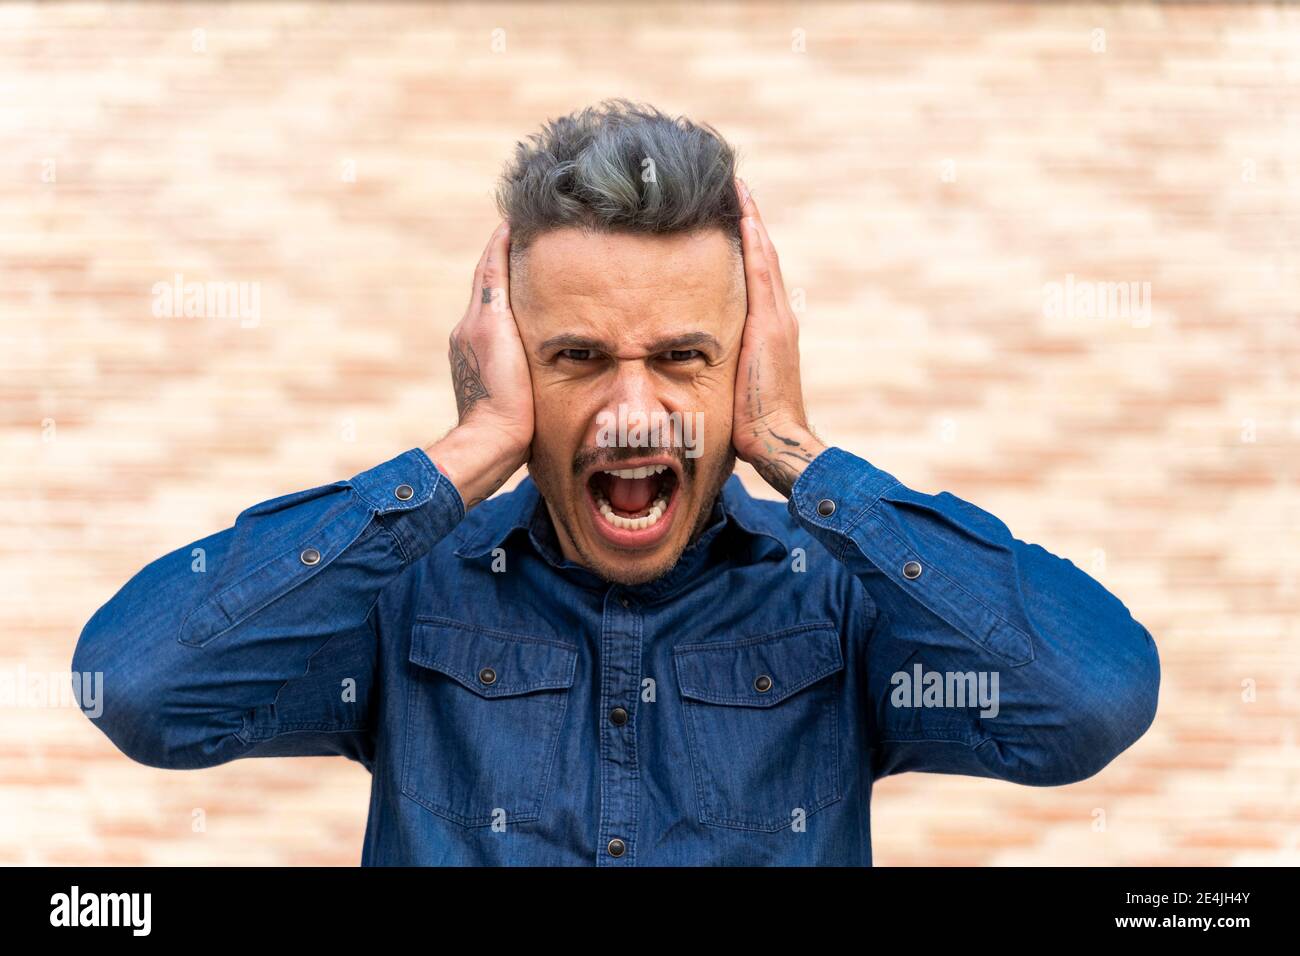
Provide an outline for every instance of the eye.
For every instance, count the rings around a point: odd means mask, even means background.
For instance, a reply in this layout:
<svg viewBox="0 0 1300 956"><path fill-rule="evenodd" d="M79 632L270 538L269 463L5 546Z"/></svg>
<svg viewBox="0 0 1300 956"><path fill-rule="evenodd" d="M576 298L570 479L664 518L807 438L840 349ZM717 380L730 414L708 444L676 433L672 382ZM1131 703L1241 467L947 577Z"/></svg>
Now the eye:
<svg viewBox="0 0 1300 956"><path fill-rule="evenodd" d="M584 362L590 359L592 355L592 349L574 348L566 348L557 353L557 357L573 361Z"/></svg>
<svg viewBox="0 0 1300 956"><path fill-rule="evenodd" d="M694 361L703 357L703 353L699 350L690 349L688 350L673 350L665 353L670 361L677 363Z"/></svg>

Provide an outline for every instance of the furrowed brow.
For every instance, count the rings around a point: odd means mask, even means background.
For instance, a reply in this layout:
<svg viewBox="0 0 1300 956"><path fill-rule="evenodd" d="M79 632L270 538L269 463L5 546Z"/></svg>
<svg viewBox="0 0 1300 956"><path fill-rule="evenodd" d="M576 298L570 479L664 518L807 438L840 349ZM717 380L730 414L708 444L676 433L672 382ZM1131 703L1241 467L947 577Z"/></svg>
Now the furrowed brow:
<svg viewBox="0 0 1300 956"><path fill-rule="evenodd" d="M613 351L612 346L600 340L575 334L563 334L549 338L541 343L537 349L538 353L545 353L555 349L588 349L609 353Z"/></svg>
<svg viewBox="0 0 1300 956"><path fill-rule="evenodd" d="M648 344L647 351L653 353L706 347L720 352L722 347L716 338L707 332L694 332L660 339Z"/></svg>

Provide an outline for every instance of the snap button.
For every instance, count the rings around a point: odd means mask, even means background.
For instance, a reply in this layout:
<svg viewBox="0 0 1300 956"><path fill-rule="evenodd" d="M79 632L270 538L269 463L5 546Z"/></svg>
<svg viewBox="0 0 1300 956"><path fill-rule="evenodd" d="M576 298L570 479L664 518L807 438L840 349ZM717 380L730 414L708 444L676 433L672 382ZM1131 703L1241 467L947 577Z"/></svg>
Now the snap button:
<svg viewBox="0 0 1300 956"><path fill-rule="evenodd" d="M311 548L307 548L300 553L300 560L304 565L311 566L315 565L320 562L321 557L320 553L317 549Z"/></svg>
<svg viewBox="0 0 1300 956"><path fill-rule="evenodd" d="M626 845L622 839L615 838L610 840L607 846L607 850L610 855L614 857L621 857L626 852Z"/></svg>
<svg viewBox="0 0 1300 956"><path fill-rule="evenodd" d="M622 726L627 723L629 716L627 711L621 707L615 707L610 714L610 719L613 724L617 726Z"/></svg>
<svg viewBox="0 0 1300 956"><path fill-rule="evenodd" d="M833 500L829 499L822 499L817 506L817 510L818 514L824 517L829 517L835 512L836 506Z"/></svg>
<svg viewBox="0 0 1300 956"><path fill-rule="evenodd" d="M624 609L630 608L631 601L625 596L619 599L620 603Z"/></svg>
<svg viewBox="0 0 1300 956"><path fill-rule="evenodd" d="M755 678L753 685L756 691L760 692L766 692L770 690L773 683L769 675L761 675Z"/></svg>
<svg viewBox="0 0 1300 956"><path fill-rule="evenodd" d="M910 580L914 580L920 576L922 572L922 565L916 561L907 561L903 567L903 575Z"/></svg>
<svg viewBox="0 0 1300 956"><path fill-rule="evenodd" d="M497 679L496 671L489 667L483 667L478 674L479 679L483 684L488 685L494 684Z"/></svg>
<svg viewBox="0 0 1300 956"><path fill-rule="evenodd" d="M409 500L413 497L414 489L409 484L400 484L394 491L395 497L400 500L405 501Z"/></svg>

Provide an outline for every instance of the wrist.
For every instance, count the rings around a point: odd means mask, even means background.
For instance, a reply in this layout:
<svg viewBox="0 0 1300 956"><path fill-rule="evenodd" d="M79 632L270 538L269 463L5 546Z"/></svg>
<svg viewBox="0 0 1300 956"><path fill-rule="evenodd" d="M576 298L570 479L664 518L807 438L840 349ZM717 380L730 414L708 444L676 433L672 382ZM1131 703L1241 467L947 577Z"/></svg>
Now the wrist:
<svg viewBox="0 0 1300 956"><path fill-rule="evenodd" d="M807 427L798 423L772 426L762 426L748 452L740 456L750 463L771 486L788 498L795 483L805 470L828 446Z"/></svg>
<svg viewBox="0 0 1300 956"><path fill-rule="evenodd" d="M477 430L471 426L462 425L453 429L444 437L425 449L426 453L457 490L467 510L486 499L498 490L527 460L527 447L521 450L504 440L500 432Z"/></svg>

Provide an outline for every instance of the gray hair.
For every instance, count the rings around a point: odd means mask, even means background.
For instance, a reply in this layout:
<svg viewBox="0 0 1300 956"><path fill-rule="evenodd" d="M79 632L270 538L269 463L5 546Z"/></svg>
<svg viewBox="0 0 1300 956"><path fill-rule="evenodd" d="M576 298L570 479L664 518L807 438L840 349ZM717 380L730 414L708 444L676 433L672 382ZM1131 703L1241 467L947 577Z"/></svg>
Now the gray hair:
<svg viewBox="0 0 1300 956"><path fill-rule="evenodd" d="M712 127L681 117L673 118L652 107L618 98L546 122L540 132L517 144L513 160L502 173L497 192L497 207L511 225L512 260L535 238L550 229L572 226L603 232L666 234L720 228L739 250L741 211L734 184L736 158L734 150Z"/></svg>

